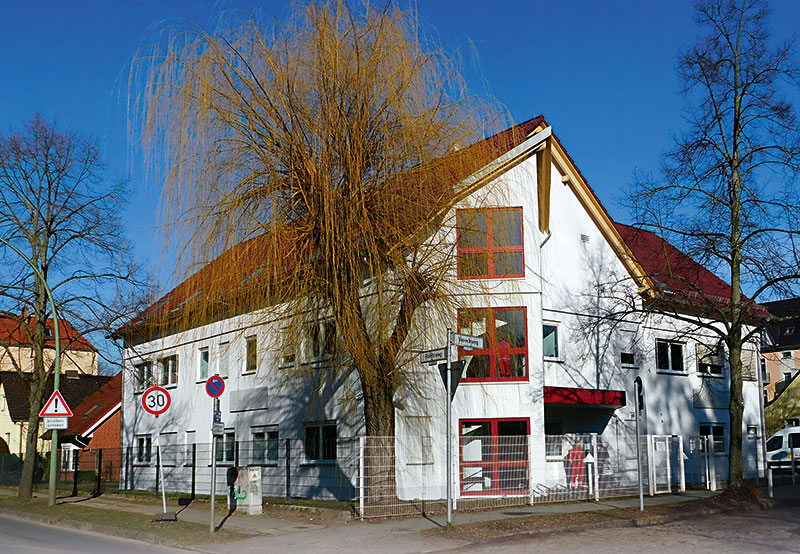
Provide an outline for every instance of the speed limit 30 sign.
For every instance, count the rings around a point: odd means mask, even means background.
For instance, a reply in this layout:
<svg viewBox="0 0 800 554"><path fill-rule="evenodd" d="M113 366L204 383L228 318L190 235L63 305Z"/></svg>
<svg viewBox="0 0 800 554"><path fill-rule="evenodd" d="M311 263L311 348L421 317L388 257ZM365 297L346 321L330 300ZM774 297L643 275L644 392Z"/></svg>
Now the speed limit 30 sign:
<svg viewBox="0 0 800 554"><path fill-rule="evenodd" d="M165 412L169 409L171 402L171 397L168 391L162 387L158 386L153 386L144 391L142 398L142 405L145 411L157 417Z"/></svg>

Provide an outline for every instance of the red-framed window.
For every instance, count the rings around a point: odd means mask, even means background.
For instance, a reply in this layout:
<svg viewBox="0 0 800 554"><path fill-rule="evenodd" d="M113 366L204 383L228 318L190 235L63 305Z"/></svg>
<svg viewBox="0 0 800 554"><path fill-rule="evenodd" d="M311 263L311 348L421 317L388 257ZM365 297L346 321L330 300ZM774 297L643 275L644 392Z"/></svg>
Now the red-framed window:
<svg viewBox="0 0 800 554"><path fill-rule="evenodd" d="M458 313L459 333L483 337L485 348L470 350L459 348L459 358L463 359L472 356L462 381L471 382L500 381L523 381L528 379L527 350L527 320L525 307L505 307L501 308L479 308L461 309Z"/></svg>
<svg viewBox="0 0 800 554"><path fill-rule="evenodd" d="M529 484L529 442L530 426L528 418L504 418L502 419L463 419L459 421L459 468L461 491L463 495L528 494Z"/></svg>
<svg viewBox="0 0 800 554"><path fill-rule="evenodd" d="M458 279L477 279L507 277L524 277L524 258L522 216L522 208L494 208L492 209L480 209L458 210L457 215L458 241L457 249Z"/></svg>

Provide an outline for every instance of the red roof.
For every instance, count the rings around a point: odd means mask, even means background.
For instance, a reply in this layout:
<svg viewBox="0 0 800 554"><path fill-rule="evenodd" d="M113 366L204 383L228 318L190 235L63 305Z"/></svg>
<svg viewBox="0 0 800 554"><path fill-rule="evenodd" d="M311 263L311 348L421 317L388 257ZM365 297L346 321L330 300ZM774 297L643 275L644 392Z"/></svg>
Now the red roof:
<svg viewBox="0 0 800 554"><path fill-rule="evenodd" d="M22 318L6 314L0 314L0 343L11 346L29 346L31 341L20 321ZM61 347L72 350L95 351L97 349L67 321L59 318L59 333L61 337ZM36 322L36 317L29 316L26 323L32 328ZM44 343L47 347L55 348L55 339L51 338ZM53 332L53 318L47 318L45 325Z"/></svg>
<svg viewBox="0 0 800 554"><path fill-rule="evenodd" d="M615 222L615 227L642 267L658 288L665 298L694 305L713 305L723 309L727 308L730 304L731 289L730 285L654 232ZM771 314L765 309L755 304L751 312L758 315L767 316ZM744 302L750 302L749 298L743 297Z"/></svg>
<svg viewBox="0 0 800 554"><path fill-rule="evenodd" d="M61 434L66 435L84 435L99 423L118 410L122 399L122 373L119 373L98 389L81 403L73 409L73 417L69 418L69 427Z"/></svg>
<svg viewBox="0 0 800 554"><path fill-rule="evenodd" d="M235 313L238 308L236 296L261 282L286 277L304 260L308 259L314 247L313 243L300 244L305 236L304 222L301 220L235 245L207 264L123 326L117 334L125 335L157 322L162 325L177 315L216 302L223 311ZM373 214L373 223L379 222L384 231L383 240L390 240L393 235L413 235L433 218L429 210L441 205L441 200L454 194L453 186L526 140L539 125L547 125L544 117L540 115L467 147L456 151L426 166L412 170L381 187L380 191L373 191L368 204ZM190 324L204 324L201 318L191 318ZM368 233L370 229L362 229L354 232ZM398 204L403 205L403 210L394 209ZM359 240L356 235L349 240Z"/></svg>

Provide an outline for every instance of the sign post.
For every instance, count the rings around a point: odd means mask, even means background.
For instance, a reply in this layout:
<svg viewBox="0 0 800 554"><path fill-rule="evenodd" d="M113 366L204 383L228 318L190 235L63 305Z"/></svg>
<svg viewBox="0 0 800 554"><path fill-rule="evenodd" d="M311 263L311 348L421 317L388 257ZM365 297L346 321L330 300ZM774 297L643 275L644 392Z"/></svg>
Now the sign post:
<svg viewBox="0 0 800 554"><path fill-rule="evenodd" d="M145 411L155 416L156 419L168 410L171 404L171 397L169 392L161 386L152 386L143 393L141 402ZM170 517L166 516L167 512L166 507L166 490L163 474L162 454L160 448L160 441L161 429L158 425L156 431L157 433L156 442L158 465L157 469L162 491L162 512L166 515L158 519L167 520L177 520L175 513Z"/></svg>
<svg viewBox="0 0 800 554"><path fill-rule="evenodd" d="M210 533L215 533L215 503L216 481L216 437L224 434L224 425L221 419L220 402L219 398L225 390L225 383L222 377L218 375L212 375L206 382L205 388L208 395L213 399L212 418L212 430L211 467L210 504Z"/></svg>

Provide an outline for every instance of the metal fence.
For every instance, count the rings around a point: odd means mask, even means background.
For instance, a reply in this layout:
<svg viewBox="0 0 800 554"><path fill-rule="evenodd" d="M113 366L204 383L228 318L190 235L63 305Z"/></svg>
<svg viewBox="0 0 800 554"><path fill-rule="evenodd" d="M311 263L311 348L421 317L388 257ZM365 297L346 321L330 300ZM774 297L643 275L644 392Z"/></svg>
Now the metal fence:
<svg viewBox="0 0 800 554"><path fill-rule="evenodd" d="M640 476L644 494L653 495L684 490L687 484L714 490L727 474L726 458L713 437L641 436L638 464L635 436L618 436L609 441L597 434L570 434L554 436L497 436L463 435L454 443L453 476L454 509L458 511L478 510L550 502L590 500L638 494ZM229 495L241 467L260 466L262 497L289 503L296 498L348 501L361 518L380 517L444 512L446 504L446 472L443 442L426 436L337 438L334 442L269 438L248 442L230 440L225 435L216 442L216 494ZM193 496L210 494L213 444L159 445L144 441L119 449L60 449L58 453L58 485L60 494L100 494L119 491L175 492ZM0 485L18 485L23 462L15 455L0 456ZM34 480L46 487L49 454L38 461Z"/></svg>

